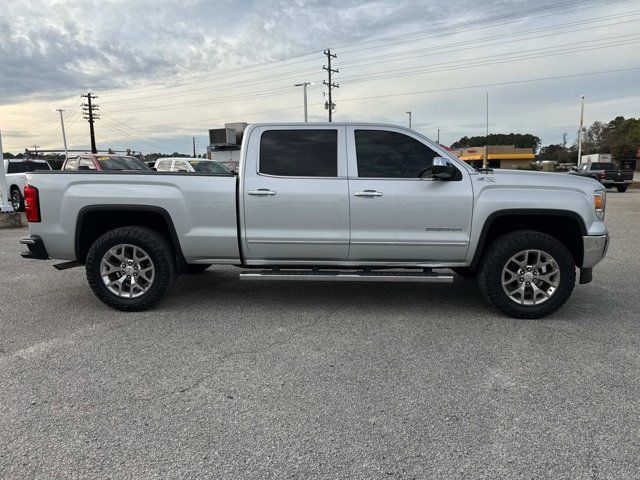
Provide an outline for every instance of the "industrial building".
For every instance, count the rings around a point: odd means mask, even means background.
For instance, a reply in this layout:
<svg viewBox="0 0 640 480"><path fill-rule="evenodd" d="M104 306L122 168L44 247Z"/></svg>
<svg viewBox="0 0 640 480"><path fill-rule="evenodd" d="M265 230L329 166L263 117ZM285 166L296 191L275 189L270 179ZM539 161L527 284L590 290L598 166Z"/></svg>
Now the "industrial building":
<svg viewBox="0 0 640 480"><path fill-rule="evenodd" d="M243 133L248 125L246 122L237 122L233 123L226 123L224 128L212 129L209 130L209 136L210 144L207 148L207 157L212 160L218 161L234 172L237 171L240 159L240 151Z"/></svg>

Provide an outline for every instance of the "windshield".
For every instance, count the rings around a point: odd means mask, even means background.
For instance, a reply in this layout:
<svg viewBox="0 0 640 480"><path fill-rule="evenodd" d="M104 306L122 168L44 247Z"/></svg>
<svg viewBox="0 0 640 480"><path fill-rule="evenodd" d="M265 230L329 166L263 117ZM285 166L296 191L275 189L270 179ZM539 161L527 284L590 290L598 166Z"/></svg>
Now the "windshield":
<svg viewBox="0 0 640 480"><path fill-rule="evenodd" d="M194 168L195 172L206 173L226 174L231 173L226 167L219 163L214 161L203 161L193 160L189 162L192 166Z"/></svg>
<svg viewBox="0 0 640 480"><path fill-rule="evenodd" d="M612 163L593 163L592 166L592 170L606 170L604 171L616 170L615 165Z"/></svg>
<svg viewBox="0 0 640 480"><path fill-rule="evenodd" d="M24 162L9 162L7 168L7 174L32 172L36 170L49 170L51 169L48 163L44 162L38 162L26 161Z"/></svg>
<svg viewBox="0 0 640 480"><path fill-rule="evenodd" d="M141 161L134 157L120 156L98 156L97 159L100 165L103 170L150 170L150 168Z"/></svg>

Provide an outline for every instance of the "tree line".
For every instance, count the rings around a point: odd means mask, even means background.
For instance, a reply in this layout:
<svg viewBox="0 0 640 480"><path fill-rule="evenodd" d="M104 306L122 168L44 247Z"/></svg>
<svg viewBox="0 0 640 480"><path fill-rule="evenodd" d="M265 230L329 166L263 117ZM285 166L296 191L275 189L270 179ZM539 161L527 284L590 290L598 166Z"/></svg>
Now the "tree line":
<svg viewBox="0 0 640 480"><path fill-rule="evenodd" d="M619 116L607 123L597 121L588 127L583 129L583 139L582 154L611 153L614 159L620 160L638 159L640 152L640 118L626 118ZM519 148L533 148L538 154L538 160L550 160L562 163L577 163L578 138L569 146L567 139L567 133L563 133L563 142L556 144L551 144L540 148L540 138L531 134L511 134L491 134L487 137L483 136L463 137L451 145L452 148L480 147L486 145L513 145Z"/></svg>

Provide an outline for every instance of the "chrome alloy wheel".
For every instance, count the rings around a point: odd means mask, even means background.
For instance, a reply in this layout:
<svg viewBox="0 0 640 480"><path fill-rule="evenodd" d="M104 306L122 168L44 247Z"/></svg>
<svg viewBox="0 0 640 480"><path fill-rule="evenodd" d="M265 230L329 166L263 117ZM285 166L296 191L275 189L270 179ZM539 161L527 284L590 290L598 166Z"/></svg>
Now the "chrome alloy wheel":
<svg viewBox="0 0 640 480"><path fill-rule="evenodd" d="M557 261L549 254L540 250L525 250L511 257L504 266L501 279L504 292L514 302L521 305L540 305L552 297L558 288L560 280L560 271Z"/></svg>
<svg viewBox="0 0 640 480"><path fill-rule="evenodd" d="M109 249L102 258L100 266L100 274L103 282L110 292L122 298L136 298L146 293L152 286L155 275L154 265L149 255L142 248L128 244L120 244Z"/></svg>

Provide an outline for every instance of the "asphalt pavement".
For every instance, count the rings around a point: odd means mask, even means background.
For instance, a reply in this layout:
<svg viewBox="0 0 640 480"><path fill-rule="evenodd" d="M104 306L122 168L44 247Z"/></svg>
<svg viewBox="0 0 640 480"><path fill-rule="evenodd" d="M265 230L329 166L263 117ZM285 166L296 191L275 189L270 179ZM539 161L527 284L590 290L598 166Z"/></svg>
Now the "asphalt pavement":
<svg viewBox="0 0 640 480"><path fill-rule="evenodd" d="M567 305L548 319L527 322L506 317L485 303L474 283L457 277L454 285L284 282L239 282L235 268L211 268L205 274L181 277L169 296L152 311L126 314L108 309L91 294L81 268L58 272L48 262L23 260L17 240L26 230L0 230L0 478L163 478L496 478L515 479L640 478L640 248L640 189L624 193L608 192L607 224L613 237L608 257L596 268L592 284L577 286Z"/></svg>

